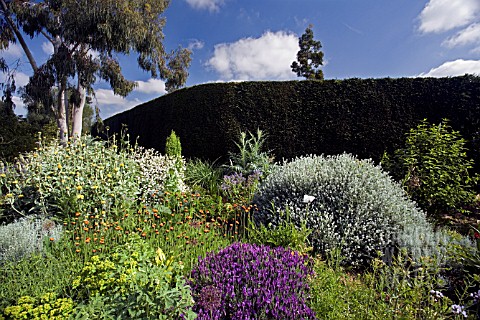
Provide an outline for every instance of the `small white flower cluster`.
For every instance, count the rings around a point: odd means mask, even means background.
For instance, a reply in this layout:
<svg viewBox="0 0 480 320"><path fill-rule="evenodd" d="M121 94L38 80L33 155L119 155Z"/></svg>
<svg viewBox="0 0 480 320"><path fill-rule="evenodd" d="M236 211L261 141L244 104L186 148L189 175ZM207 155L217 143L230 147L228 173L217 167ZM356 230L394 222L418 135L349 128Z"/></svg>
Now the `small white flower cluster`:
<svg viewBox="0 0 480 320"><path fill-rule="evenodd" d="M368 160L359 160L348 154L333 156L315 156L301 157L282 165L281 170L277 170L263 181L253 200L261 210L254 216L258 221L267 224L277 225L285 218L280 214L289 210L290 219L299 226L303 221L312 231L310 240L315 249L324 254L340 247L344 263L356 265L365 263L374 256L378 250L383 251L395 246L405 247L419 258L426 253L425 248L433 247L437 242L437 237L422 211L417 208L414 202L410 201L402 188L377 166ZM272 202L275 209L272 213Z"/></svg>
<svg viewBox="0 0 480 320"><path fill-rule="evenodd" d="M35 216L30 217L26 217L9 224L0 226L0 264L6 261L16 261L35 252L41 252L45 241L55 241L59 240L62 234L62 226L48 219Z"/></svg>
<svg viewBox="0 0 480 320"><path fill-rule="evenodd" d="M458 314L463 316L463 317L467 318L467 314L464 306L454 304L453 306L452 304L452 311L454 314Z"/></svg>
<svg viewBox="0 0 480 320"><path fill-rule="evenodd" d="M187 187L184 182L184 175L186 163L183 158L180 159L163 155L153 149L146 149L139 147L134 156L136 162L140 167L142 177L140 177L141 181L140 192L142 195L147 196L157 193L162 193L168 189L178 189L174 191L187 192Z"/></svg>

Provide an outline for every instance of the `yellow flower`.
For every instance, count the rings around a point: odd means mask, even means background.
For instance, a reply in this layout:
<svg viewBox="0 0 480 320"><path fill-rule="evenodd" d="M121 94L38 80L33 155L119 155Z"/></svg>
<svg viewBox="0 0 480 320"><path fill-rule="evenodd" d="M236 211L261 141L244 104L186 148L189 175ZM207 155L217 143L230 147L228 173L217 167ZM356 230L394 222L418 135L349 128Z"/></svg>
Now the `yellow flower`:
<svg viewBox="0 0 480 320"><path fill-rule="evenodd" d="M80 194L78 194L77 197L77 199L84 199L84 195Z"/></svg>
<svg viewBox="0 0 480 320"><path fill-rule="evenodd" d="M7 195L6 193L6 198L13 198L13 194L12 193L8 193Z"/></svg>
<svg viewBox="0 0 480 320"><path fill-rule="evenodd" d="M0 177L6 177L6 176L3 172L1 175L0 173Z"/></svg>
<svg viewBox="0 0 480 320"><path fill-rule="evenodd" d="M58 169L62 169L62 165L59 163L57 166Z"/></svg>
<svg viewBox="0 0 480 320"><path fill-rule="evenodd" d="M97 189L98 187L99 186L96 185L92 186L92 189Z"/></svg>
<svg viewBox="0 0 480 320"><path fill-rule="evenodd" d="M110 178L113 176L111 174L107 174L107 177Z"/></svg>
<svg viewBox="0 0 480 320"><path fill-rule="evenodd" d="M124 164L122 163L118 166L123 167L124 167Z"/></svg>
<svg viewBox="0 0 480 320"><path fill-rule="evenodd" d="M80 186L77 186L76 188L78 191L82 190L82 186L78 185Z"/></svg>

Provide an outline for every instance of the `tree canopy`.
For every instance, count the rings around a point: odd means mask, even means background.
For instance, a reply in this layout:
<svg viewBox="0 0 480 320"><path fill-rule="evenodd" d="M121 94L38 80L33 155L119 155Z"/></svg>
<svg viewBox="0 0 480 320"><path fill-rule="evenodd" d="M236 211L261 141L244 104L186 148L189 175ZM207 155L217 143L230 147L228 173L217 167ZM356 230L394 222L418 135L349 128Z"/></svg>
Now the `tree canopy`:
<svg viewBox="0 0 480 320"><path fill-rule="evenodd" d="M323 72L319 67L323 65L323 58L324 54L321 50L322 46L320 41L314 40L314 34L313 36L312 25L306 28L305 32L299 39L299 45L300 49L297 53L297 61L294 61L291 65L292 71L296 73L300 77L304 77L309 80L323 80L324 77Z"/></svg>
<svg viewBox="0 0 480 320"><path fill-rule="evenodd" d="M73 110L72 136L79 135L81 131L83 107L85 103L86 95L94 95L93 85L98 79L106 80L116 95L127 96L134 88L136 84L123 76L117 54L137 54L138 66L155 78L166 80L166 90L174 90L184 85L188 76L187 70L190 64L190 51L181 47L168 53L163 44L164 36L162 31L166 21L163 14L170 0L48 0L40 1L18 0L12 1L0 0L0 27L0 48L7 48L9 44L19 41L29 60L34 73L25 89L25 96L29 105L53 109L60 131L61 139L66 142L68 131L66 111L67 106ZM53 44L54 52L44 64L38 67L22 36L22 32L31 38L43 37Z"/></svg>

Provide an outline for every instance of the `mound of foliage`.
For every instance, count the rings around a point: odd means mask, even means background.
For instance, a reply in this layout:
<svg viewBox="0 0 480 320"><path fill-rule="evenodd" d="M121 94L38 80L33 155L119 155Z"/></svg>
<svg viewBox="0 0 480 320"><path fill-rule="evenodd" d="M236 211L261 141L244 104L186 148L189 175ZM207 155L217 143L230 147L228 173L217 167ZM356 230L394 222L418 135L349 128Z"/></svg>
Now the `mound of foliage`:
<svg viewBox="0 0 480 320"><path fill-rule="evenodd" d="M416 258L437 253L437 246L445 240L442 233L436 233L427 221L424 213L416 207L415 203L408 199L403 189L378 167L368 160L359 160L347 153L336 156L315 156L301 157L291 162L287 162L263 181L255 195L254 202L260 210L254 214L256 221L265 225L277 226L287 219L295 223L299 229L303 224L312 231L309 237L315 251L327 256L334 249L340 249L344 264L361 265L367 263L377 256L379 250L388 255L397 247L406 248ZM281 213L288 211L289 217Z"/></svg>

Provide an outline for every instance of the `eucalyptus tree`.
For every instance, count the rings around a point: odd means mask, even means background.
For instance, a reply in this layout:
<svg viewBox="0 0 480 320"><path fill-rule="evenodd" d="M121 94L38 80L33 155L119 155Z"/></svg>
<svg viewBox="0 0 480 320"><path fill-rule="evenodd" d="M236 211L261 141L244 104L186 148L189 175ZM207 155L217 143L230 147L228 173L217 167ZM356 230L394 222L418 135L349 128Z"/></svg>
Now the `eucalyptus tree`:
<svg viewBox="0 0 480 320"><path fill-rule="evenodd" d="M93 85L97 80L102 79L109 83L114 93L124 97L133 90L136 84L123 76L117 54L137 54L138 66L155 78L166 80L166 90L173 90L184 85L188 76L187 70L191 60L189 50L180 48L167 53L163 44L164 36L162 31L166 21L163 14L170 0L46 0L42 1L20 0L11 1L0 0L3 26L10 28L3 37L11 43L17 40L22 44L22 34L17 28L30 37L43 37L53 45L53 53L43 65L37 68L35 59L29 60L34 72L25 91L32 101L53 108L59 129L61 142L66 142L68 138L66 103L72 108L73 115L72 134L73 138L82 133L82 115L87 95L94 95ZM65 93L69 90L73 92L67 102ZM29 47L22 46L28 58ZM56 95L52 99L51 92L55 86Z"/></svg>
<svg viewBox="0 0 480 320"><path fill-rule="evenodd" d="M309 80L323 80L324 77L323 72L320 68L323 64L323 58L324 54L321 50L322 46L320 41L314 40L313 30L311 25L305 29L305 33L300 36L299 41L299 45L300 49L297 53L297 61L294 61L291 65L292 71L296 73L300 77L304 77Z"/></svg>

